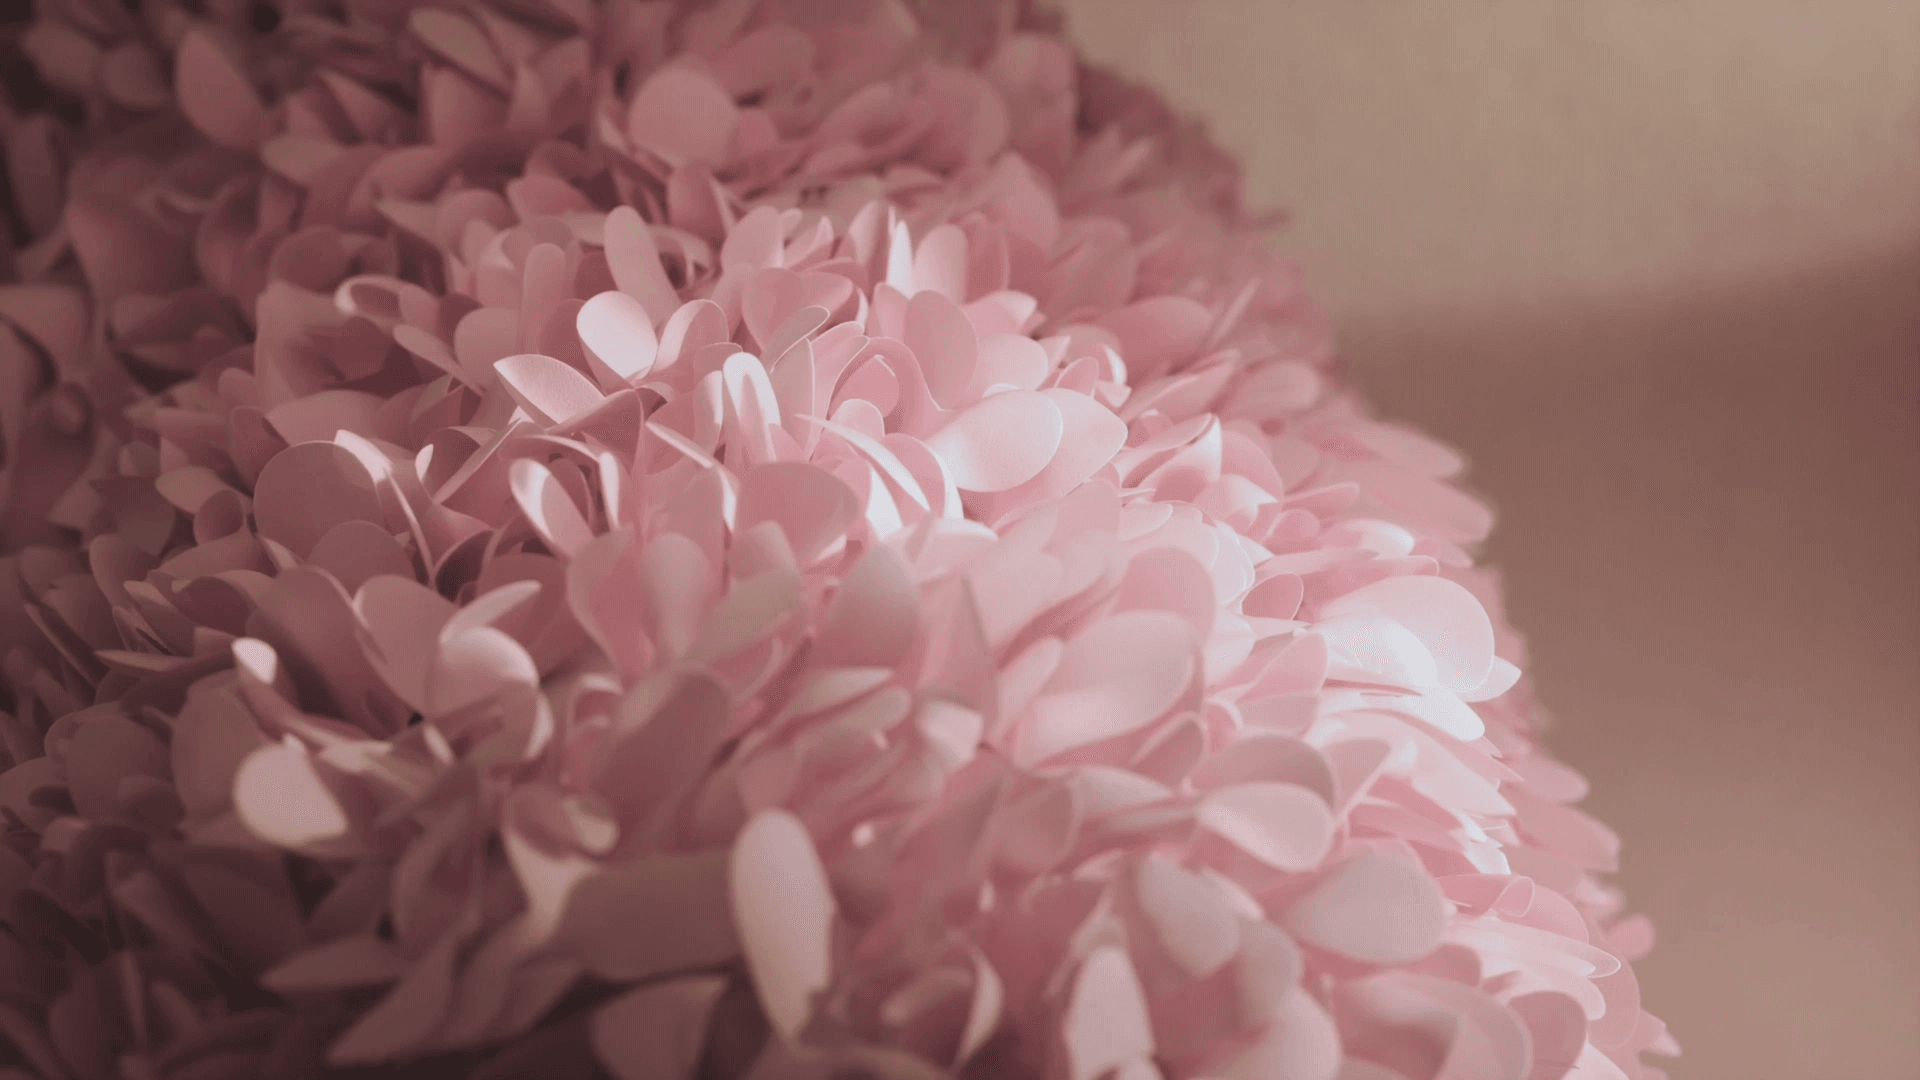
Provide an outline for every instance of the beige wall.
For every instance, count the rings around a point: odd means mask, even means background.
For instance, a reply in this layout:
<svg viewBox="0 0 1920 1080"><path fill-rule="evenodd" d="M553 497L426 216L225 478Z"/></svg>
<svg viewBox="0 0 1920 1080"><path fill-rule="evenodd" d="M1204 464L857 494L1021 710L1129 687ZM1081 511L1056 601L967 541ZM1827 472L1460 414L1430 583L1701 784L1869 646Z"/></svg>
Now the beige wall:
<svg viewBox="0 0 1920 1080"><path fill-rule="evenodd" d="M1284 241L1336 314L1351 370L1382 412L1420 424L1471 453L1473 483L1502 513L1488 556L1508 571L1511 616L1531 636L1543 697L1559 719L1554 745L1596 781L1590 804L1627 839L1622 884L1661 927L1662 944L1641 970L1648 1001L1687 1046L1676 1080L1910 1080L1920 1076L1920 1L1877 0L1079 0L1067 5L1087 49L1163 86L1247 160L1252 201L1295 211Z"/></svg>

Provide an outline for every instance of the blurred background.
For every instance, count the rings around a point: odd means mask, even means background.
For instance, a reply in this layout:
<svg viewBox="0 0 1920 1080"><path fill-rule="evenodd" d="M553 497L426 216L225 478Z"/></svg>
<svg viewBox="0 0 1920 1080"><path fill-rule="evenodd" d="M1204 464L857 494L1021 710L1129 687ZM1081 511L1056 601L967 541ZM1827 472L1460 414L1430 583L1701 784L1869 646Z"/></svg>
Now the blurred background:
<svg viewBox="0 0 1920 1080"><path fill-rule="evenodd" d="M1335 315L1349 372L1382 415L1424 428L1470 454L1469 481L1501 514L1486 556L1507 574L1510 618L1530 637L1538 689L1556 720L1549 742L1594 782L1586 805L1625 837L1621 886L1658 923L1661 944L1639 968L1647 1002L1685 1046L1675 1080L1913 1080L1920 1077L1920 4L1909 0L1451 0L1069 0L1070 26L1089 54L1158 85L1246 162L1250 203L1293 212L1281 241Z"/></svg>

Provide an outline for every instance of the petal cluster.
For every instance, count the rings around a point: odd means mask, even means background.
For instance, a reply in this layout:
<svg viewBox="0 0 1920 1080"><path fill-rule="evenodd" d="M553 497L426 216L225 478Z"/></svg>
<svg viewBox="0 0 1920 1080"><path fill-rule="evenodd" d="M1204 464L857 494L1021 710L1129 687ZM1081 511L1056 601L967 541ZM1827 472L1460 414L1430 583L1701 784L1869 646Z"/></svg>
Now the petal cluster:
<svg viewBox="0 0 1920 1080"><path fill-rule="evenodd" d="M836 1077L1098 1080L1656 1080L1674 1041L1641 1006L1632 967L1652 933L1599 878L1617 867L1616 838L1577 807L1585 782L1547 754L1494 578L1471 558L1492 518L1454 483L1461 459L1412 431L1373 420L1340 383L1321 316L1239 203L1233 164L1148 93L1078 63L1048 20L1012 3L904 6L876 1L261 3L50 4L19 42L37 80L3 114L16 240L0 292L0 820L0 1073L57 1078L608 1075L623 1080L829 1080Z"/></svg>

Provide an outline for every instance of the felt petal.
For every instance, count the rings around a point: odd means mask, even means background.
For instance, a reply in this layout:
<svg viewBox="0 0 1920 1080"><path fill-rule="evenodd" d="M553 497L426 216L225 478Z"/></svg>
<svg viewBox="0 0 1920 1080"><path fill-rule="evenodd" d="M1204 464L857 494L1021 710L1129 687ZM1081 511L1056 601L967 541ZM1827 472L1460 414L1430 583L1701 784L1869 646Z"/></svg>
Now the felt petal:
<svg viewBox="0 0 1920 1080"><path fill-rule="evenodd" d="M576 328L582 342L599 363L621 383L632 383L644 378L653 366L658 344L647 310L640 301L623 292L604 292L587 301L576 317Z"/></svg>
<svg viewBox="0 0 1920 1080"><path fill-rule="evenodd" d="M1150 1058L1156 1047L1144 993L1130 961L1122 950L1108 945L1094 950L1083 962L1075 981L1062 1026L1070 1080L1097 1080L1111 1071Z"/></svg>
<svg viewBox="0 0 1920 1080"><path fill-rule="evenodd" d="M279 846L299 850L340 841L348 836L352 826L349 816L328 783L319 775L306 749L289 736L289 741L261 747L247 756L235 776L233 802L241 820L257 837Z"/></svg>
<svg viewBox="0 0 1920 1080"><path fill-rule="evenodd" d="M842 539L861 511L853 492L833 474L812 465L793 462L763 464L747 472L740 485L734 529L741 533L763 522L772 522L780 526L798 562L805 566Z"/></svg>
<svg viewBox="0 0 1920 1080"><path fill-rule="evenodd" d="M412 33L437 54L486 84L504 90L509 84L507 71L491 42L473 21L454 12L436 8L421 8L413 11L407 24Z"/></svg>
<svg viewBox="0 0 1920 1080"><path fill-rule="evenodd" d="M126 778L138 776L169 779L170 763L168 748L146 728L120 715L98 715L79 724L66 744L67 787L76 808L84 817L97 821L111 820L118 808L121 783Z"/></svg>
<svg viewBox="0 0 1920 1080"><path fill-rule="evenodd" d="M709 1018L727 983L717 976L702 976L647 985L624 994L595 1010L590 1028L595 1056L618 1080L690 1080L699 1064L706 1038Z"/></svg>
<svg viewBox="0 0 1920 1080"><path fill-rule="evenodd" d="M728 908L727 860L720 852L694 855L653 855L586 876L570 896L558 939L585 961L590 971L605 979L629 982L727 963L737 956L741 947Z"/></svg>
<svg viewBox="0 0 1920 1080"><path fill-rule="evenodd" d="M393 981L407 970L408 958L396 943L368 934L338 939L297 954L261 975L261 985L277 993L298 993L375 986Z"/></svg>
<svg viewBox="0 0 1920 1080"><path fill-rule="evenodd" d="M384 524L385 514L373 479L352 451L330 442L309 442L290 447L274 456L263 469L255 485L253 514L261 537L277 542L298 556L306 557L326 534L343 520L360 520Z"/></svg>
<svg viewBox="0 0 1920 1080"><path fill-rule="evenodd" d="M573 498L549 469L530 459L514 460L509 470L509 479L514 499L531 525L556 556L571 556L593 540L594 535Z"/></svg>
<svg viewBox="0 0 1920 1080"><path fill-rule="evenodd" d="M979 358L977 337L970 321L955 302L936 292L926 291L913 295L906 309L904 340L918 362L934 401L943 408L957 408L971 385Z"/></svg>
<svg viewBox="0 0 1920 1080"><path fill-rule="evenodd" d="M1418 863L1397 855L1367 852L1337 864L1315 887L1286 911L1285 926L1300 938L1343 955L1369 963L1405 964L1431 952L1440 942L1448 924L1450 906L1438 886Z"/></svg>
<svg viewBox="0 0 1920 1080"><path fill-rule="evenodd" d="M573 367L555 358L538 354L523 354L500 359L493 366L512 399L542 424L556 426L589 412L604 399L593 383Z"/></svg>
<svg viewBox="0 0 1920 1080"><path fill-rule="evenodd" d="M692 322L708 311L718 312L710 303L682 311L678 297L664 270L651 228L631 206L619 206L607 215L604 232L606 257L613 279L620 290L642 304L653 326L662 327L661 339L663 344L686 337ZM681 355L680 348L664 349L663 364ZM680 334L673 333L677 325Z"/></svg>
<svg viewBox="0 0 1920 1080"><path fill-rule="evenodd" d="M1289 871L1306 871L1318 865L1331 850L1335 824L1327 804L1314 792L1295 784L1279 782L1257 782L1230 786L1211 792L1200 804L1197 817L1201 824L1267 865Z"/></svg>
<svg viewBox="0 0 1920 1080"><path fill-rule="evenodd" d="M355 608L370 640L369 659L386 683L417 712L425 709L428 668L438 647L441 629L456 611L456 606L410 577L383 575L368 579L356 593Z"/></svg>
<svg viewBox="0 0 1920 1080"><path fill-rule="evenodd" d="M1419 637L1399 622L1379 616L1353 615L1322 620L1314 626L1328 653L1328 676L1339 679L1412 688L1440 684L1438 664Z"/></svg>
<svg viewBox="0 0 1920 1080"><path fill-rule="evenodd" d="M1507 1002L1507 1007L1520 1017L1530 1032L1533 1052L1531 1068L1525 1080L1563 1080L1574 1067L1588 1040L1588 1021L1579 1003L1566 995L1549 991L1520 995Z"/></svg>
<svg viewBox="0 0 1920 1080"><path fill-rule="evenodd" d="M725 159L739 124L740 114L731 97L708 76L688 66L668 66L653 74L636 94L629 111L627 133L633 143L666 157L672 164L693 163L715 164Z"/></svg>
<svg viewBox="0 0 1920 1080"><path fill-rule="evenodd" d="M1464 587L1445 578L1419 575L1389 578L1357 589L1322 606L1321 618L1378 617L1390 619L1411 631L1433 657L1437 682L1454 691L1470 691L1487 681L1494 659L1494 636L1491 622L1478 599Z"/></svg>
<svg viewBox="0 0 1920 1080"><path fill-rule="evenodd" d="M1205 978L1233 958L1240 948L1239 917L1221 891L1205 879L1155 855L1143 859L1135 873L1135 891L1142 912L1154 930L1162 947L1187 975L1196 979Z"/></svg>
<svg viewBox="0 0 1920 1080"><path fill-rule="evenodd" d="M347 520L329 529L314 546L309 556L311 564L327 571L349 592L355 592L368 580L377 576L413 576L413 561L403 546L381 526L365 520Z"/></svg>
<svg viewBox="0 0 1920 1080"><path fill-rule="evenodd" d="M368 1064L402 1057L419 1049L443 1019L451 1002L460 947L469 931L461 928L446 930L384 998L355 1021L328 1049L328 1062L337 1065Z"/></svg>
<svg viewBox="0 0 1920 1080"><path fill-rule="evenodd" d="M1101 317L1097 323L1120 340L1122 357L1130 372L1130 381L1140 383L1193 356L1202 344L1213 317L1204 305L1186 297L1163 296L1140 301Z"/></svg>
<svg viewBox="0 0 1920 1080"><path fill-rule="evenodd" d="M734 918L757 993L773 1028L785 1041L795 1041L812 1016L815 996L825 990L831 980L834 898L808 832L798 819L781 810L759 812L743 829L733 848L729 874Z"/></svg>
<svg viewBox="0 0 1920 1080"><path fill-rule="evenodd" d="M1285 996L1277 1014L1251 1046L1206 1069L1206 1074L1219 1080L1333 1080L1340 1073L1342 1057L1341 1035L1332 1018L1304 989L1294 989Z"/></svg>
<svg viewBox="0 0 1920 1080"><path fill-rule="evenodd" d="M892 667L905 658L915 643L920 615L919 597L908 565L894 549L878 544L865 552L843 579L827 607L823 624L814 644L813 662L823 667Z"/></svg>
<svg viewBox="0 0 1920 1080"><path fill-rule="evenodd" d="M262 132L264 105L247 77L224 47L204 27L189 26L177 49L174 86L182 110L197 129L215 142L232 150L250 150L257 144Z"/></svg>
<svg viewBox="0 0 1920 1080"><path fill-rule="evenodd" d="M509 635L489 626L467 630L442 641L427 674L425 693L427 711L435 716L456 713L478 703L517 689L531 692L539 683L538 669L523 647Z"/></svg>
<svg viewBox="0 0 1920 1080"><path fill-rule="evenodd" d="M925 441L961 491L1001 492L1030 481L1047 466L1061 446L1064 424L1060 408L1046 394L1030 391L1009 391L993 395L965 409Z"/></svg>
<svg viewBox="0 0 1920 1080"><path fill-rule="evenodd" d="M1128 612L1101 621L1069 642L1045 690L1031 707L1032 716L1018 736L1016 759L1031 764L1071 748L1135 730L1160 716L1183 695L1197 668L1192 632L1183 619L1165 612Z"/></svg>
<svg viewBox="0 0 1920 1080"><path fill-rule="evenodd" d="M1326 756L1303 741L1283 734L1250 731L1229 744L1225 752L1210 757L1193 775L1195 785L1204 790L1251 782L1281 782L1302 787L1317 795L1330 806L1335 805L1338 794L1335 773Z"/></svg>
<svg viewBox="0 0 1920 1080"><path fill-rule="evenodd" d="M190 818L207 818L229 806L235 776L242 762L254 751L269 744L252 714L230 689L221 688L212 680L203 680L188 691L186 703L173 723L170 744L174 784Z"/></svg>

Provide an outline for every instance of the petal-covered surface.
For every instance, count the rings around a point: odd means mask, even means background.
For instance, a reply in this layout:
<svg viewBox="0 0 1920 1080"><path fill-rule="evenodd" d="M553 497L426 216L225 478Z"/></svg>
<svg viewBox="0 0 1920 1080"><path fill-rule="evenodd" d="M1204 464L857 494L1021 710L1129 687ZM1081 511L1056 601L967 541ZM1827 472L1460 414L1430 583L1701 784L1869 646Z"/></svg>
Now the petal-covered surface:
<svg viewBox="0 0 1920 1080"><path fill-rule="evenodd" d="M1325 320L1240 206L1232 164L1149 94L1078 62L1035 5L486 1L444 5L178 4L43 3L19 50L54 108L7 99L7 186L21 239L0 278L0 774L1 1043L45 1076L515 1076L1389 1080L1662 1076L1640 1056L1676 1049L1641 1003L1631 964L1651 940L1599 878L1617 866L1618 839L1575 806L1586 785L1541 749L1520 647L1473 552L1492 516L1454 483L1459 455L1367 415L1332 365Z"/></svg>

